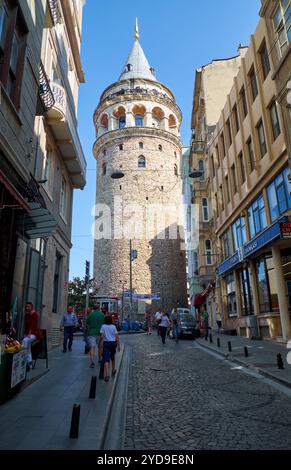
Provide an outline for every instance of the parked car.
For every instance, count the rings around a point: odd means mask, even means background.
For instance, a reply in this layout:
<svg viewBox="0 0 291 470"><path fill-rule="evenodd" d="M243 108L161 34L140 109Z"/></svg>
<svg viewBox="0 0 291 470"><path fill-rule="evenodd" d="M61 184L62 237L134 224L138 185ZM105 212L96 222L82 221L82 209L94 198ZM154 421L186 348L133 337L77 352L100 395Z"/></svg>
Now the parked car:
<svg viewBox="0 0 291 470"><path fill-rule="evenodd" d="M195 338L200 337L200 331L198 325L198 323L193 314L191 314L189 309L185 308L177 308L179 320L178 319L179 327L179 337L182 338L190 337Z"/></svg>

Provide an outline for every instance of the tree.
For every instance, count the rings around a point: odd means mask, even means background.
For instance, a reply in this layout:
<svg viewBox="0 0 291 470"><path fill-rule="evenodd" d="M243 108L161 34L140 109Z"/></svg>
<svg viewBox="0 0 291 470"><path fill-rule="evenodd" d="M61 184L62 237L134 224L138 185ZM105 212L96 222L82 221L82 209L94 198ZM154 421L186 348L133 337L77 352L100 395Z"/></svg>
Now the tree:
<svg viewBox="0 0 291 470"><path fill-rule="evenodd" d="M68 288L68 303L73 305L77 313L79 311L84 311L86 306L86 285L85 278L81 279L80 277L74 277L72 281L69 281ZM93 290L94 286L94 280L93 278L89 280L89 292ZM90 307L90 300L89 305Z"/></svg>

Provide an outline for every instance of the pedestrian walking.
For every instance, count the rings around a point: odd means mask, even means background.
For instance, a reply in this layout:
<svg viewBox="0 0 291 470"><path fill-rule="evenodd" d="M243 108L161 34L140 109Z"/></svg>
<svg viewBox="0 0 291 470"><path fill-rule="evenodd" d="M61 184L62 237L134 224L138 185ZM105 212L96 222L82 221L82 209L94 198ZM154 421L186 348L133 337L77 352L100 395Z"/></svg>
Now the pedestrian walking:
<svg viewBox="0 0 291 470"><path fill-rule="evenodd" d="M100 330L101 342L103 355L104 369L104 380L108 383L109 379L110 360L112 365L112 377L114 377L116 373L116 366L115 361L116 347L119 353L120 351L120 338L115 325L112 322L112 317L107 315L104 319L104 323Z"/></svg>
<svg viewBox="0 0 291 470"><path fill-rule="evenodd" d="M63 353L67 352L67 345L70 352L72 349L73 339L73 335L78 322L75 314L73 310L73 306L72 305L68 305L67 310L63 315L60 326L60 330L64 332L63 351Z"/></svg>
<svg viewBox="0 0 291 470"><path fill-rule="evenodd" d="M93 311L88 314L86 322L86 327L88 336L89 352L89 367L94 368L95 366L96 347L100 345L100 332L101 328L104 323L104 317L103 313L99 310L99 306L95 304ZM100 356L99 359L100 362Z"/></svg>
<svg viewBox="0 0 291 470"><path fill-rule="evenodd" d="M222 325L222 322L220 313L217 312L216 314L216 318L218 330L218 334L220 334Z"/></svg>
<svg viewBox="0 0 291 470"><path fill-rule="evenodd" d="M209 326L209 315L205 307L202 317L203 323L204 323L205 333L205 338L206 342L208 340Z"/></svg>
<svg viewBox="0 0 291 470"><path fill-rule="evenodd" d="M165 344L165 340L167 332L167 330L170 325L170 323L168 315L166 310L163 310L162 315L162 317L160 323L159 322L160 335L162 339L162 343Z"/></svg>
<svg viewBox="0 0 291 470"><path fill-rule="evenodd" d="M145 314L145 326L147 334L147 335L151 335L152 329L152 322L151 313L150 311L146 311Z"/></svg>
<svg viewBox="0 0 291 470"><path fill-rule="evenodd" d="M159 311L157 311L155 315L155 319L157 327L157 334L159 337L160 333L160 330L159 325L162 318L162 313Z"/></svg>
<svg viewBox="0 0 291 470"><path fill-rule="evenodd" d="M22 341L22 345L26 351L27 370L32 370L32 359L31 346L34 341L36 341L38 334L38 327L39 317L37 313L34 309L33 302L27 302L25 308L25 319L24 336Z"/></svg>
<svg viewBox="0 0 291 470"><path fill-rule="evenodd" d="M85 344L84 354L88 354L88 353L90 349L88 339L88 332L86 323L87 319L87 317L91 311L91 308L88 308L87 311L88 312L84 315L82 323L83 331L83 337Z"/></svg>
<svg viewBox="0 0 291 470"><path fill-rule="evenodd" d="M172 331L173 337L175 340L175 342L178 342L179 332L179 316L177 308L174 308L170 318L171 322Z"/></svg>

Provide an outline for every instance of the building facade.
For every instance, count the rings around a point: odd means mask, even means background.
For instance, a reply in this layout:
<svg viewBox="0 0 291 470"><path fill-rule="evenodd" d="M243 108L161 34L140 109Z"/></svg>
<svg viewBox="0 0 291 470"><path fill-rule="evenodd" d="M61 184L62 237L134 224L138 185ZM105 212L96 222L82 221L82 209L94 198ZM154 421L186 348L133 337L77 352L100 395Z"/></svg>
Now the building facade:
<svg viewBox="0 0 291 470"><path fill-rule="evenodd" d="M286 341L291 335L290 311L291 307L291 274L290 265L291 241L286 236L291 209L288 156L283 130L283 116L277 100L277 89L273 77L276 66L270 53L272 46L269 41L266 21L261 18L247 51L241 62L241 66L231 89L208 146L210 179L215 235L219 242L223 260L217 266L220 307L223 317L224 328L228 330L236 330L238 334L251 337L262 337Z"/></svg>
<svg viewBox="0 0 291 470"><path fill-rule="evenodd" d="M187 306L185 259L184 239L177 212L181 210L182 196L180 160L182 147L179 132L181 121L181 113L175 101L173 93L164 85L157 81L140 45L136 28L134 44L118 82L111 85L103 92L94 115L94 123L96 130L96 141L94 145L94 155L97 161L97 182L94 269L98 295L122 298L122 290L135 294L160 294L160 300L152 300L151 310L162 308L172 309L175 305ZM114 230L107 236L104 232L100 235L99 208L102 203L105 207L103 213L109 211L109 227L114 216ZM147 307L145 299L133 301L131 313L142 315ZM122 179L112 179L111 174L118 171L124 175ZM132 248L137 256L130 262Z"/></svg>
<svg viewBox="0 0 291 470"><path fill-rule="evenodd" d="M47 329L49 345L58 344L60 316L66 305L71 229L72 201L73 188L84 187L86 165L77 133L77 123L76 119L79 83L84 81L80 60L80 41L83 0L70 2L58 0L25 0L18 2L5 0L0 2L1 72L1 124L0 128L1 162L1 249L0 279L1 287L1 322L4 329L9 310L13 309L13 322L19 337L23 334L24 305L26 301L32 301L40 317L40 327Z"/></svg>
<svg viewBox="0 0 291 470"><path fill-rule="evenodd" d="M190 297L191 305L196 309L203 309L205 304L209 313L211 325L216 325L216 321L220 316L218 301L215 295L216 267L220 257L217 251L217 245L214 234L212 202L210 189L208 145L222 109L233 82L233 78L237 75L243 57L246 51L246 47L240 46L238 56L214 61L196 70L193 98L191 125L190 168L200 171L200 176L191 180L191 202L199 207L199 224L198 228L199 234L197 249L193 249L189 255L191 260L189 273L190 281ZM196 228L192 227L192 231Z"/></svg>

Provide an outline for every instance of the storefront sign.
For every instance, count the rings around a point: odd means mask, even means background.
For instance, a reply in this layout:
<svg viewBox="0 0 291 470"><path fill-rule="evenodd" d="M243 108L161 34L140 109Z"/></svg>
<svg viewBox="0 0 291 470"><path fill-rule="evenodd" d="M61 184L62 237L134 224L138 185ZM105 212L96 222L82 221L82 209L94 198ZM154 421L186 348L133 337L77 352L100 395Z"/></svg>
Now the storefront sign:
<svg viewBox="0 0 291 470"><path fill-rule="evenodd" d="M146 294L139 294L133 293L132 295L132 299L139 300L160 300L160 293ZM125 292L124 294L124 298L126 299L130 299L131 296L129 292Z"/></svg>
<svg viewBox="0 0 291 470"><path fill-rule="evenodd" d="M26 375L27 352L26 350L22 350L13 355L12 369L11 376L11 388L15 387L16 385L25 379Z"/></svg>
<svg viewBox="0 0 291 470"><path fill-rule="evenodd" d="M281 224L277 222L269 227L260 234L258 236L248 243L244 245L243 250L244 254L244 258L248 258L266 245L270 243L272 241L280 237L280 226Z"/></svg>
<svg viewBox="0 0 291 470"><path fill-rule="evenodd" d="M221 275L231 269L239 263L240 263L241 260L238 251L236 251L234 255L229 258L222 263L220 265L218 268L218 274Z"/></svg>
<svg viewBox="0 0 291 470"><path fill-rule="evenodd" d="M282 222L280 225L281 238L284 239L291 239L291 222Z"/></svg>

